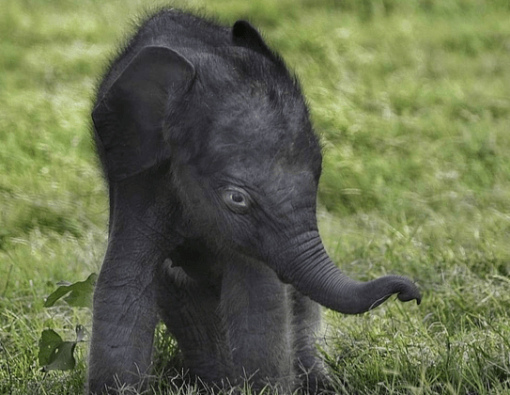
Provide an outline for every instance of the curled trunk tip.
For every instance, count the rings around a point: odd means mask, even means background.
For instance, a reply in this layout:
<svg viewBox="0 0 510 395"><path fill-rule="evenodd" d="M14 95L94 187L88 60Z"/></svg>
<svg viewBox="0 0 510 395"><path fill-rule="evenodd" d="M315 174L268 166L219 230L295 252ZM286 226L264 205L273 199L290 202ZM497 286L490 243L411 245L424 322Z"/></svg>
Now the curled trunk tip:
<svg viewBox="0 0 510 395"><path fill-rule="evenodd" d="M419 290L415 283L406 277L394 275L388 275L362 284L362 288L367 288L361 291L361 295L365 295L370 299L378 295L382 296L368 310L372 309L380 305L392 295L395 294L400 301L405 302L416 300L418 306L421 302L421 295Z"/></svg>
<svg viewBox="0 0 510 395"><path fill-rule="evenodd" d="M399 292L397 296L400 301L405 302L409 301L416 300L418 306L421 304L421 294L416 284L407 278L399 276L388 276L391 277L395 277L401 280L404 284Z"/></svg>

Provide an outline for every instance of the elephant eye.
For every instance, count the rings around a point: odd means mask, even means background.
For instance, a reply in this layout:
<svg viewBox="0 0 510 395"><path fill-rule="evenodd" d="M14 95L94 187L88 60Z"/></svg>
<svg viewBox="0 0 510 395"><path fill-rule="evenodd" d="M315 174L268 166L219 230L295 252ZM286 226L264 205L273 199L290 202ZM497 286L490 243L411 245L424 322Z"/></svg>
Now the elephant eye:
<svg viewBox="0 0 510 395"><path fill-rule="evenodd" d="M245 203L245 199L243 195L237 192L231 192L229 196L230 199L237 204L243 204Z"/></svg>
<svg viewBox="0 0 510 395"><path fill-rule="evenodd" d="M245 213L249 209L250 205L250 200L249 196L246 192L239 188L231 187L223 190L222 196L223 200L226 204L229 209L236 213Z"/></svg>

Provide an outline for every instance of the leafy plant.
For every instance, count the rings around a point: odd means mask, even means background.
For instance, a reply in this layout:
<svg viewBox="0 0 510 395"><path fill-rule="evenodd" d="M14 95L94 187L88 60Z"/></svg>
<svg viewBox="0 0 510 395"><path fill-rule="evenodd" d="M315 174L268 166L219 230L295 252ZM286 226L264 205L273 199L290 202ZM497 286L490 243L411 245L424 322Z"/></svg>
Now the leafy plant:
<svg viewBox="0 0 510 395"><path fill-rule="evenodd" d="M39 340L39 352L38 356L39 364L44 372L55 370L65 371L74 369L76 362L74 357L74 353L76 346L79 342L83 342L87 332L84 326L78 324L75 328L77 338L73 341L64 341L60 335L52 329L44 329ZM62 281L58 283L59 287L47 297L44 307L52 307L59 299L63 299L69 306L83 308L90 308L94 288L97 278L97 274L93 273L84 281L73 283Z"/></svg>
<svg viewBox="0 0 510 395"><path fill-rule="evenodd" d="M44 330L39 341L39 352L38 359L43 371L46 372L52 370L62 370L62 371L74 369L76 362L74 356L74 352L76 345L84 339L86 332L85 328L81 325L76 325L76 341L64 341L58 333L51 329Z"/></svg>

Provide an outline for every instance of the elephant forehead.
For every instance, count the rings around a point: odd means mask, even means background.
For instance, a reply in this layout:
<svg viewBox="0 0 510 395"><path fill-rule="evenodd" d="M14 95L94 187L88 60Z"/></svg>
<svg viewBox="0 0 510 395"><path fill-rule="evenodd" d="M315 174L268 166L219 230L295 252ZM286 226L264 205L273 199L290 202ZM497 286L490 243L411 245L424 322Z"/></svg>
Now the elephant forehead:
<svg viewBox="0 0 510 395"><path fill-rule="evenodd" d="M209 143L209 149L219 154L243 151L245 154L254 153L265 160L272 160L276 158L280 160L287 158L293 161L305 159L320 155L320 148L307 116L306 109L299 106L292 108L279 107L263 101L253 100L246 100L239 105L230 107L229 111L219 111L217 118L210 124Z"/></svg>
<svg viewBox="0 0 510 395"><path fill-rule="evenodd" d="M311 132L302 131L291 133L282 128L259 124L251 128L236 127L221 129L221 133L209 134L210 139L201 158L201 167L206 168L210 171L223 173L237 179L261 185L267 183L278 185L282 184L279 178L287 178L291 175L301 178L311 178L316 180L320 177L322 156L317 140Z"/></svg>
<svg viewBox="0 0 510 395"><path fill-rule="evenodd" d="M190 119L193 125L186 137L195 147L193 157L202 175L225 171L239 173L245 178L253 179L259 176L267 178L273 175L287 172L298 173L305 171L312 172L317 179L320 173L321 154L320 147L309 120L307 108L296 83L287 76L272 70L271 64L265 60L265 67L245 68L245 63L238 63L230 69L231 64L209 62L210 70L216 71L203 76L192 93L197 106L191 107L192 115Z"/></svg>

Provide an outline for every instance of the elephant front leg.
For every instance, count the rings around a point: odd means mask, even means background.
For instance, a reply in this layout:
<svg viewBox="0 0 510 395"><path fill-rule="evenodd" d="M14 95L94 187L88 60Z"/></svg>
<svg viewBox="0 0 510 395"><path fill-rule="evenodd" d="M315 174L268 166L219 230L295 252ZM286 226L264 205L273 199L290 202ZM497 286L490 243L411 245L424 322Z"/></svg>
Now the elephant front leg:
<svg viewBox="0 0 510 395"><path fill-rule="evenodd" d="M219 287L207 282L196 281L185 273L182 268L173 266L171 260L167 259L161 267L158 276L158 304L160 313L171 334L175 337L184 357L185 367L192 377L198 377L200 381L210 385L222 386L222 381L227 378L233 369L231 354L226 342L226 332L223 320L218 316L219 298Z"/></svg>
<svg viewBox="0 0 510 395"><path fill-rule="evenodd" d="M311 394L318 393L327 387L327 376L324 364L318 353L316 346L317 337L321 324L321 306L294 289L292 290L293 314L294 347L296 354L295 367L303 387Z"/></svg>
<svg viewBox="0 0 510 395"><path fill-rule="evenodd" d="M93 323L89 362L88 387L88 392L94 394L106 393L109 388L131 387L133 392L142 390L146 385L144 380L149 372L150 365L154 330L157 322L157 313L155 307L155 291L153 287L152 270L143 269L139 261L133 261L123 254L110 249L106 257L95 289L93 311Z"/></svg>
<svg viewBox="0 0 510 395"><path fill-rule="evenodd" d="M235 380L246 379L257 390L267 384L289 391L294 387L292 362L291 315L289 287L281 283L274 272L261 262L246 259L239 262L231 262L226 265L223 277L221 300L221 310L226 321L228 330L228 340L235 368Z"/></svg>

